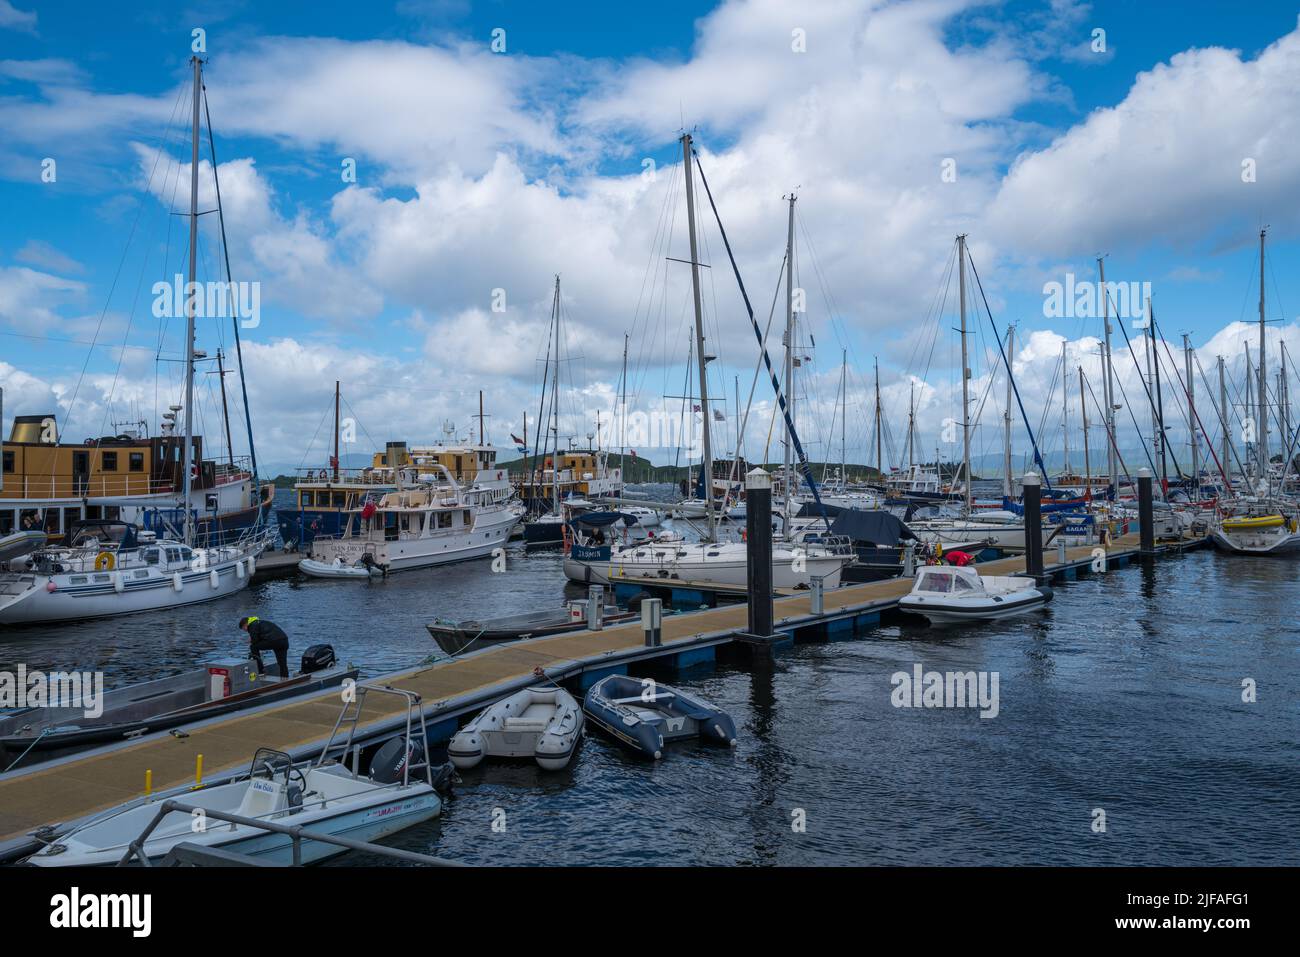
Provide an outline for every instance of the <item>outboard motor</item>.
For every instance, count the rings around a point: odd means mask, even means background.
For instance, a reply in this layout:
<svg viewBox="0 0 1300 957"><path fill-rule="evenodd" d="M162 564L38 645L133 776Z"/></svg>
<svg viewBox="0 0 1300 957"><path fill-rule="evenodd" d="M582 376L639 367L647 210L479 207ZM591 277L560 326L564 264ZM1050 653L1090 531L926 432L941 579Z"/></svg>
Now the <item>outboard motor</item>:
<svg viewBox="0 0 1300 957"><path fill-rule="evenodd" d="M387 741L372 758L370 764L370 778L378 784L390 784L402 781L405 768L410 765L408 780L416 780L426 763L425 749L422 740L398 736Z"/></svg>
<svg viewBox="0 0 1300 957"><path fill-rule="evenodd" d="M328 644L315 644L304 650L301 661L301 673L308 674L327 669L334 666L337 661L333 647Z"/></svg>

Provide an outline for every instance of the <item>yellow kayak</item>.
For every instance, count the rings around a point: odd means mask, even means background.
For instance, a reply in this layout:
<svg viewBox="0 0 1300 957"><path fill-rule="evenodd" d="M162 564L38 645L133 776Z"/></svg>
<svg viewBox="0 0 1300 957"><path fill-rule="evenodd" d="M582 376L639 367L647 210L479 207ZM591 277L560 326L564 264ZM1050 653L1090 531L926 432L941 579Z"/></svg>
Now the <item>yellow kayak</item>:
<svg viewBox="0 0 1300 957"><path fill-rule="evenodd" d="M1224 530L1242 530L1278 527L1284 524L1284 517L1279 514L1262 516L1226 518L1222 521L1221 526Z"/></svg>

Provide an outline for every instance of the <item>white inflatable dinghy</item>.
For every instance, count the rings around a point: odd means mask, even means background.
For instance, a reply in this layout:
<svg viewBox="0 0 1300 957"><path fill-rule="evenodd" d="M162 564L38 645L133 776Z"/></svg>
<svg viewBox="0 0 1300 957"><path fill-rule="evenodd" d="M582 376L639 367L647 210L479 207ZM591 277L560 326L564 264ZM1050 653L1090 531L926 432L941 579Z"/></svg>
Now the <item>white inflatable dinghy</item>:
<svg viewBox="0 0 1300 957"><path fill-rule="evenodd" d="M458 770L472 768L486 757L509 758L534 758L544 770L560 770L568 765L579 743L584 722L582 710L570 694L560 688L532 687L520 691L482 711L453 737L448 746L448 757Z"/></svg>

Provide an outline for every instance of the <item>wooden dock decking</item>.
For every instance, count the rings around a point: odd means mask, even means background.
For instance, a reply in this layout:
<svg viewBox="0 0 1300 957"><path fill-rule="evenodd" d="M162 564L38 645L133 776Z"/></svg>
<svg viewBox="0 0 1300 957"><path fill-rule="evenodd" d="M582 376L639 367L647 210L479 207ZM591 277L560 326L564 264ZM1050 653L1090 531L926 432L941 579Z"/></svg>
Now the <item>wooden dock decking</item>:
<svg viewBox="0 0 1300 957"><path fill-rule="evenodd" d="M256 748L264 746L299 754L311 746L321 747L340 711L338 690L188 727L183 739L160 733L142 740L0 775L0 845L11 844L42 825L69 822L142 796L146 771L151 771L155 794L193 782L197 755L202 754L205 782L245 770ZM535 668L541 667L557 680L592 670L610 669L635 657L643 658L677 654L685 648L719 645L747 627L747 604L741 603L663 617L661 648L646 648L640 622L496 645L463 657L444 660L369 681L419 693L430 727L494 700L514 686L529 683ZM776 628L790 633L809 626L888 609L911 588L911 579L893 579L827 590L821 616L811 615L811 594L775 599ZM396 696L371 695L356 734L391 721L405 710ZM1093 558L1092 547L1069 548L1063 566L1054 548L1044 556L1047 573L1086 566ZM1013 557L980 564L982 573L1005 575L1024 571L1024 557ZM1107 560L1118 563L1138 555L1136 535L1113 542Z"/></svg>

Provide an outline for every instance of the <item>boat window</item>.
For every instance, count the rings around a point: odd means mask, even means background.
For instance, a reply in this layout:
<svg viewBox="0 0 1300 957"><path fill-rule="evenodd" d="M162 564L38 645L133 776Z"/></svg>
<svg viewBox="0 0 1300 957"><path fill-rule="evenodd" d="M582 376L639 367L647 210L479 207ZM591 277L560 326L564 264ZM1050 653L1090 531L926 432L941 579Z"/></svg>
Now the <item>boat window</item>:
<svg viewBox="0 0 1300 957"><path fill-rule="evenodd" d="M300 497L299 501L300 507L313 507L313 493L310 491L300 491Z"/></svg>
<svg viewBox="0 0 1300 957"><path fill-rule="evenodd" d="M333 507L341 509L345 507L345 493L336 491L332 495Z"/></svg>
<svg viewBox="0 0 1300 957"><path fill-rule="evenodd" d="M143 569L139 569L141 570L136 570L134 574L135 578L140 579L148 577L148 571Z"/></svg>
<svg viewBox="0 0 1300 957"><path fill-rule="evenodd" d="M187 562L191 561L193 556L191 549L187 547L182 547L178 550L180 559Z"/></svg>
<svg viewBox="0 0 1300 957"><path fill-rule="evenodd" d="M101 454L101 471L117 471L117 451L103 451Z"/></svg>
<svg viewBox="0 0 1300 957"><path fill-rule="evenodd" d="M88 580L87 576L81 575L83 576L75 576L71 577L70 582L73 584L86 584Z"/></svg>
<svg viewBox="0 0 1300 957"><path fill-rule="evenodd" d="M141 452L131 452L129 455L129 471L134 472L142 472L144 468L144 454Z"/></svg>
<svg viewBox="0 0 1300 957"><path fill-rule="evenodd" d="M450 528L452 524L452 517L450 513L444 512L439 512L437 515L437 527L441 529L444 528Z"/></svg>
<svg viewBox="0 0 1300 957"><path fill-rule="evenodd" d="M967 592L975 590L973 584L967 579L963 577L955 577L953 584L953 592Z"/></svg>
<svg viewBox="0 0 1300 957"><path fill-rule="evenodd" d="M951 591L954 575L949 572L941 572L929 571L923 578L919 590L931 592L944 593Z"/></svg>
<svg viewBox="0 0 1300 957"><path fill-rule="evenodd" d="M144 561L148 564L157 564L160 559L160 550L155 548L151 548L143 551L142 556Z"/></svg>
<svg viewBox="0 0 1300 957"><path fill-rule="evenodd" d="M102 573L98 573L93 576L93 580L97 582L106 582L111 581L111 576L107 574Z"/></svg>
<svg viewBox="0 0 1300 957"><path fill-rule="evenodd" d="M176 548L168 548L166 551L166 556L168 563L181 561L180 549Z"/></svg>

